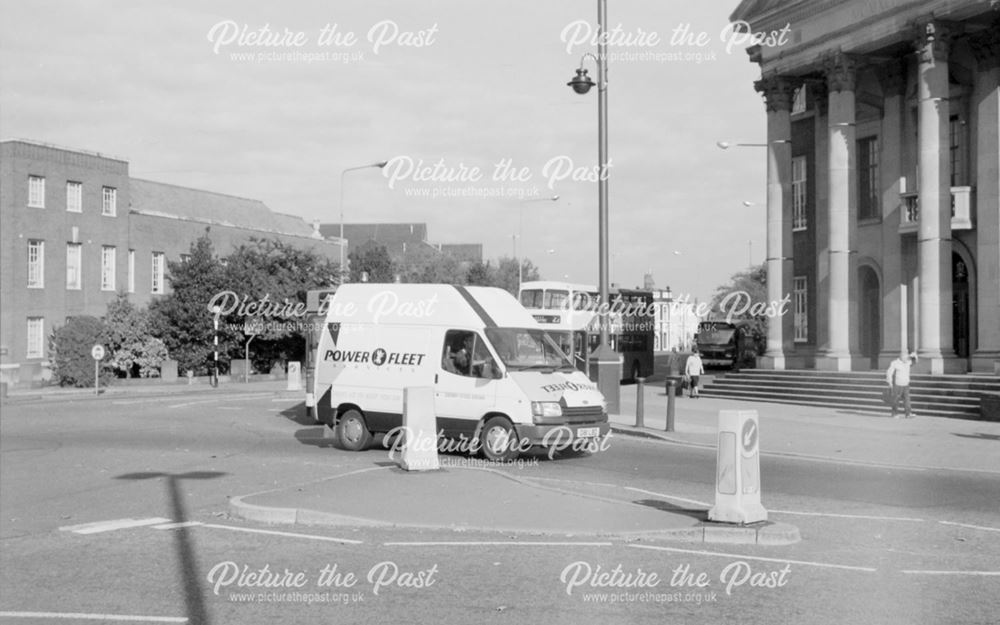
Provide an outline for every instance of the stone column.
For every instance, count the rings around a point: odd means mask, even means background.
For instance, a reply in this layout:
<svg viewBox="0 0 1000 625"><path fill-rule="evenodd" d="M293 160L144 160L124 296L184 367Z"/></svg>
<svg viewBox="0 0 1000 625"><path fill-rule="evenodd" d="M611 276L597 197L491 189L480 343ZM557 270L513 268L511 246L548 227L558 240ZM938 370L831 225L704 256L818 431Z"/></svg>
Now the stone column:
<svg viewBox="0 0 1000 625"><path fill-rule="evenodd" d="M1000 365L1000 18L990 28L969 38L969 43L975 55L978 67L975 94L977 128L975 134L976 166L976 191L977 241L978 343L972 357L973 371L1000 373L996 368Z"/></svg>
<svg viewBox="0 0 1000 625"><path fill-rule="evenodd" d="M851 300L850 295L852 216L856 214L856 199L855 89L856 67L852 57L838 53L825 60L828 91L828 200L827 206L829 275L827 300L828 316L826 343L817 360L817 369L847 371L851 370L850 335Z"/></svg>
<svg viewBox="0 0 1000 625"><path fill-rule="evenodd" d="M904 95L906 80L905 64L900 60L893 60L879 68L879 78L882 89L884 110L880 134L882 154L879 164L882 192L882 266L883 270L881 331L882 343L879 358L879 367L884 370L901 351L908 349L905 331L907 325L906 286L904 282L902 240L898 229L901 218L901 190L902 168Z"/></svg>
<svg viewBox="0 0 1000 625"><path fill-rule="evenodd" d="M951 208L949 146L949 121L948 32L940 23L929 22L921 27L915 44L918 58L918 187L919 219L917 236L919 284L918 298L919 320L917 341L920 358L919 370L939 374L946 372L946 358L949 371L957 372L958 368L952 344L951 225Z"/></svg>
<svg viewBox="0 0 1000 625"><path fill-rule="evenodd" d="M792 277L791 256L791 124L790 115L795 84L788 77L770 76L755 82L755 88L764 95L767 112L767 205L766 260L768 300L772 302L781 301L791 290ZM759 360L759 368L780 370L784 369L786 356L793 348L792 319L790 313L781 317L769 320L766 353Z"/></svg>

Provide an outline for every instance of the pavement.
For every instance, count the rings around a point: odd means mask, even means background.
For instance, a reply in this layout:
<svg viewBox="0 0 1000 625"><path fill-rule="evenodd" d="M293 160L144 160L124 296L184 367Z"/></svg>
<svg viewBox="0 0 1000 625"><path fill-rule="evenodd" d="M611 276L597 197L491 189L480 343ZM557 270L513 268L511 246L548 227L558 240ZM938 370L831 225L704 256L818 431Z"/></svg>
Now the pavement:
<svg viewBox="0 0 1000 625"><path fill-rule="evenodd" d="M764 522L745 526L708 522L705 509L682 508L668 501L626 501L617 493L560 489L531 479L530 466L521 471L504 470L480 459L451 454L441 456L441 469L430 471L404 471L387 455L373 466L231 498L229 508L234 515L253 521L274 524L424 528L573 537L651 538L692 542L785 545L801 540L797 527L783 523ZM643 411L641 422L637 419L638 386L622 386L619 409L610 418L615 436L637 436L660 439L665 443L715 449L721 410L749 410L757 412L761 456L785 456L820 462L846 463L905 470L966 471L1000 474L1000 423L918 416L912 419L892 419L887 411L857 411L705 398L675 397L673 431L666 431L668 399L662 385L647 385L642 389ZM265 381L248 384L222 384L220 391L241 389L295 399L302 392L287 391L285 381ZM159 386L112 387L107 392L136 394L217 391L206 385L202 388L166 388ZM12 393L6 403L59 396L36 390ZM705 501L715 496L706 492ZM62 392L70 400L74 394Z"/></svg>

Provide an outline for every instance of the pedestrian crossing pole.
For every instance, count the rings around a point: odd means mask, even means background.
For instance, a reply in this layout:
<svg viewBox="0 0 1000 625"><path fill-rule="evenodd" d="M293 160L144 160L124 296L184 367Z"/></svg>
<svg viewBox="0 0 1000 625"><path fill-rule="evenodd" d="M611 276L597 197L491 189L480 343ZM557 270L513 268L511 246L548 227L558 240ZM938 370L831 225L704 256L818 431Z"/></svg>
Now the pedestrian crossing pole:
<svg viewBox="0 0 1000 625"><path fill-rule="evenodd" d="M221 311L221 307L217 305L212 308L214 315L214 359L212 381L212 386L217 387L219 383L218 352L218 341L219 319Z"/></svg>

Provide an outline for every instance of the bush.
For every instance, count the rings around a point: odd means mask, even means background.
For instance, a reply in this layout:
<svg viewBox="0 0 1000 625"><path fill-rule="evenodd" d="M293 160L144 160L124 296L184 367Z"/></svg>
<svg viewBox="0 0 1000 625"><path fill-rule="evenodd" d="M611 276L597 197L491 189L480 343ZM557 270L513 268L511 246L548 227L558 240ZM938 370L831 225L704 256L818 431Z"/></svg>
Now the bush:
<svg viewBox="0 0 1000 625"><path fill-rule="evenodd" d="M65 325L56 329L50 339L50 351L54 379L62 386L92 387L94 383L94 361L90 354L94 345L101 344L106 331L103 321L89 315L70 318ZM102 362L99 375L101 384L106 386L114 376L107 364Z"/></svg>

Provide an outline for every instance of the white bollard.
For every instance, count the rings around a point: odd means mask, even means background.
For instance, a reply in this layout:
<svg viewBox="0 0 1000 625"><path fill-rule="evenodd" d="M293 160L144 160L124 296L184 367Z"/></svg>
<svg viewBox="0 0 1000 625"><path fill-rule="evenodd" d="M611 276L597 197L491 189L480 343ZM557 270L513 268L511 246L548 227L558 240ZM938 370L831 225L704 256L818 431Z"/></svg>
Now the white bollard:
<svg viewBox="0 0 1000 625"><path fill-rule="evenodd" d="M761 504L761 490L759 452L759 425L756 410L724 410L719 412L719 428L715 505L708 513L709 521L748 524L767 520L767 512Z"/></svg>
<svg viewBox="0 0 1000 625"><path fill-rule="evenodd" d="M292 361L288 363L286 391L298 391L302 390L301 369L301 363L297 361Z"/></svg>
<svg viewBox="0 0 1000 625"><path fill-rule="evenodd" d="M404 391L403 430L404 439L400 465L402 469L409 471L427 471L440 469L437 446L436 417L434 407L434 387L406 387Z"/></svg>

